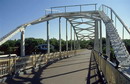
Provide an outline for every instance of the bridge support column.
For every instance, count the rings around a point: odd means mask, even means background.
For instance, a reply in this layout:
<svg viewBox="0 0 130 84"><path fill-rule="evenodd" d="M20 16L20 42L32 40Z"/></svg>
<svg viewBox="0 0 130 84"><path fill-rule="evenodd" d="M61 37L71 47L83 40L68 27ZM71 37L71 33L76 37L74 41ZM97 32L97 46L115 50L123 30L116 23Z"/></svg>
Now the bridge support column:
<svg viewBox="0 0 130 84"><path fill-rule="evenodd" d="M99 38L98 27L98 20L95 20L95 35L94 46L94 50L95 50L99 52L99 40L98 36Z"/></svg>
<svg viewBox="0 0 130 84"><path fill-rule="evenodd" d="M60 58L61 56L61 16L59 19L59 46Z"/></svg>
<svg viewBox="0 0 130 84"><path fill-rule="evenodd" d="M25 31L24 28L21 32L21 56L25 56Z"/></svg>
<svg viewBox="0 0 130 84"><path fill-rule="evenodd" d="M74 33L74 55L76 55L76 47L75 36L75 31Z"/></svg>
<svg viewBox="0 0 130 84"><path fill-rule="evenodd" d="M80 49L79 48L79 45L80 43L78 39L76 39L76 50ZM77 37L77 36L76 35L76 37Z"/></svg>
<svg viewBox="0 0 130 84"><path fill-rule="evenodd" d="M49 55L50 51L50 47L49 34L49 21L47 21L47 52Z"/></svg>
<svg viewBox="0 0 130 84"><path fill-rule="evenodd" d="M66 46L67 56L68 58L68 28L67 19L66 21Z"/></svg>
<svg viewBox="0 0 130 84"><path fill-rule="evenodd" d="M100 53L102 53L102 23L100 19L99 23L100 29Z"/></svg>
<svg viewBox="0 0 130 84"><path fill-rule="evenodd" d="M110 40L109 37L106 31L106 54L108 57L110 61ZM107 30L106 30L107 31Z"/></svg>
<svg viewBox="0 0 130 84"><path fill-rule="evenodd" d="M70 35L71 47L71 51L72 49L72 26L70 24Z"/></svg>

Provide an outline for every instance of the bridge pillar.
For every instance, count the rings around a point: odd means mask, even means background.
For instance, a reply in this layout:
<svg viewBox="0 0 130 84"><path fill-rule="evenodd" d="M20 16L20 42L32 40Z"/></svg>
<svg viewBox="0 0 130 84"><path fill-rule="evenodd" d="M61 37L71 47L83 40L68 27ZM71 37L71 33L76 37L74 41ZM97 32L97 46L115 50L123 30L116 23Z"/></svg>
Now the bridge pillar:
<svg viewBox="0 0 130 84"><path fill-rule="evenodd" d="M61 47L62 49L61 44L61 17L59 17L59 47L60 57L61 55Z"/></svg>
<svg viewBox="0 0 130 84"><path fill-rule="evenodd" d="M100 19L99 23L100 31L100 53L102 53L102 23Z"/></svg>
<svg viewBox="0 0 130 84"><path fill-rule="evenodd" d="M99 24L98 26L98 20L95 20L95 35L94 46L94 50L95 50L99 52L99 39L98 36L99 38L98 28Z"/></svg>
<svg viewBox="0 0 130 84"><path fill-rule="evenodd" d="M71 47L71 51L72 49L72 25L70 25L70 35Z"/></svg>
<svg viewBox="0 0 130 84"><path fill-rule="evenodd" d="M76 42L75 35L75 31L74 33L74 55L76 55Z"/></svg>
<svg viewBox="0 0 130 84"><path fill-rule="evenodd" d="M68 28L67 19L66 21L66 45L67 57L68 55Z"/></svg>
<svg viewBox="0 0 130 84"><path fill-rule="evenodd" d="M49 55L50 51L50 47L49 34L49 21L47 21L47 52Z"/></svg>
<svg viewBox="0 0 130 84"><path fill-rule="evenodd" d="M108 57L110 61L110 40L109 37L106 31L106 54ZM107 31L107 30L106 30Z"/></svg>
<svg viewBox="0 0 130 84"><path fill-rule="evenodd" d="M74 50L76 49L75 46L76 48L75 43L75 31L74 34Z"/></svg>
<svg viewBox="0 0 130 84"><path fill-rule="evenodd" d="M21 56L25 56L25 32L24 28L21 32L21 48L20 46L21 50L21 54L20 52Z"/></svg>
<svg viewBox="0 0 130 84"><path fill-rule="evenodd" d="M80 40L78 40L78 38L76 39L76 49L80 49ZM76 36L77 37L77 36Z"/></svg>

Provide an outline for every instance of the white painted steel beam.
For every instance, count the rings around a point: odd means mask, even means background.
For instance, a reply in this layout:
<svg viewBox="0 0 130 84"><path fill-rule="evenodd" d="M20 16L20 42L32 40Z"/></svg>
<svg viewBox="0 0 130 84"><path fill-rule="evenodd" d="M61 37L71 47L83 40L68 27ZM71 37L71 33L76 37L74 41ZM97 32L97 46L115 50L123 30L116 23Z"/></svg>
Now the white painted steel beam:
<svg viewBox="0 0 130 84"><path fill-rule="evenodd" d="M47 21L47 52L49 55L50 51L50 45L49 34L50 36L49 31L49 21Z"/></svg>
<svg viewBox="0 0 130 84"><path fill-rule="evenodd" d="M20 46L21 50L21 56L25 56L25 30L22 30L21 33L21 48Z"/></svg>

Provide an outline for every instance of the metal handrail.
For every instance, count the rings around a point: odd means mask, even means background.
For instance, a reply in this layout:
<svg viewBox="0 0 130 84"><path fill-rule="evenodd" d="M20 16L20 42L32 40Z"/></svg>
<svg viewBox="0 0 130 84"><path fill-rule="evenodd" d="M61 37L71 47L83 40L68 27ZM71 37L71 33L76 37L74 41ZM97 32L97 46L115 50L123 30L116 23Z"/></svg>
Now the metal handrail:
<svg viewBox="0 0 130 84"><path fill-rule="evenodd" d="M93 50L92 51L92 57L93 55L96 60L97 65L98 63L98 68L100 71L100 73L101 71L108 83L109 84L130 84L130 80L129 76L126 75L115 67L115 66L102 55L98 52Z"/></svg>
<svg viewBox="0 0 130 84"><path fill-rule="evenodd" d="M113 22L113 13L116 19L117 18L119 21L122 24L123 28L125 28L130 35L130 29L129 29L118 15L116 13L111 7L104 5L100 6L100 8L98 9L102 11L107 15L108 12L108 8L110 10L110 17ZM107 14L105 10L107 10ZM124 32L124 31L123 31ZM124 34L124 33L123 34ZM124 35L123 35L124 36Z"/></svg>
<svg viewBox="0 0 130 84"><path fill-rule="evenodd" d="M73 5L63 6L51 7L50 11L51 9L51 14L53 14L53 10L56 8L64 8L64 12L66 13L67 12L67 8L72 7L79 7L81 9L79 10L81 13L82 9L82 6L94 6L96 11L97 9L97 4L84 4L80 5Z"/></svg>
<svg viewBox="0 0 130 84"><path fill-rule="evenodd" d="M28 56L20 57L12 56L14 57L9 56L11 57L5 57L7 58L0 59L0 78L10 75L11 75L11 76L16 74L20 72L20 71L24 71L30 69L34 69L40 67L42 65L44 65L51 61L51 62L60 59L58 58L63 58L73 56L77 53L75 52L80 52L84 50L74 50L70 51L67 51L69 52L63 51L61 57L59 52L58 52L47 54L36 54Z"/></svg>

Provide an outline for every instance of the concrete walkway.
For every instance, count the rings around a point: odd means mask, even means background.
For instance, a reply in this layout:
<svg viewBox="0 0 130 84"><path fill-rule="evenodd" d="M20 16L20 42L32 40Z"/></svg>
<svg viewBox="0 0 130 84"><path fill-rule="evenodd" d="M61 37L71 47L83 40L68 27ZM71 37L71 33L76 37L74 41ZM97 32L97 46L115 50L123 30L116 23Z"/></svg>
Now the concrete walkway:
<svg viewBox="0 0 130 84"><path fill-rule="evenodd" d="M86 50L79 55L71 57L72 58L65 59L53 64L45 69L44 73L43 71L41 77L44 80L41 80L42 83L47 84L86 84L86 79L89 67L90 55L90 51L88 50Z"/></svg>
<svg viewBox="0 0 130 84"><path fill-rule="evenodd" d="M65 59L58 61L48 66L49 67L39 69L38 71L33 74L29 74L20 76L16 78L15 78L12 80L7 81L6 84L86 84L88 78L87 78L89 70L90 58L91 51L89 50L85 50L80 53L78 53L78 55Z"/></svg>

